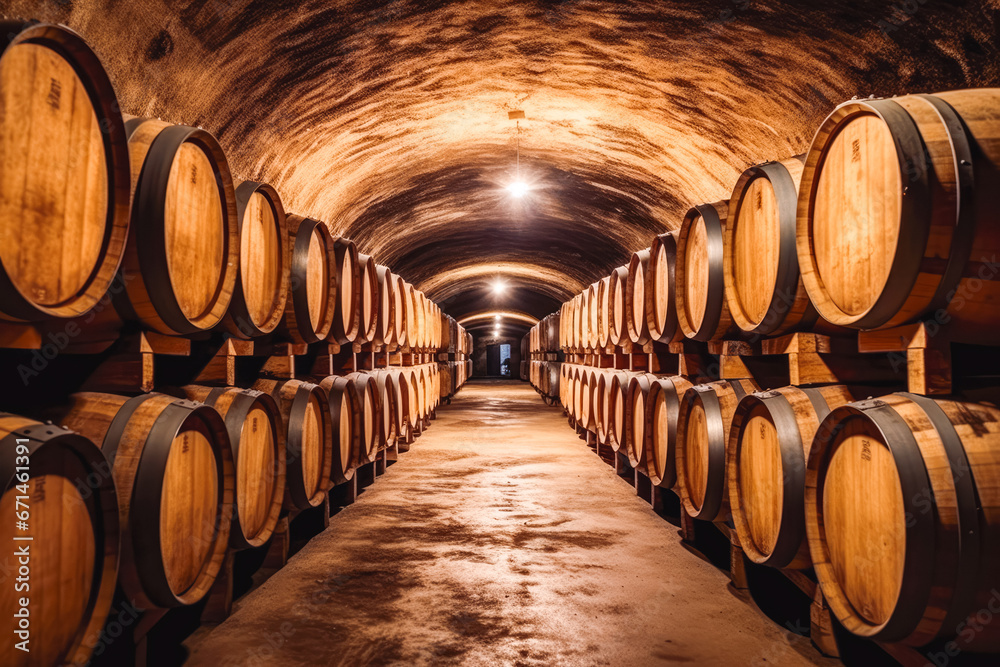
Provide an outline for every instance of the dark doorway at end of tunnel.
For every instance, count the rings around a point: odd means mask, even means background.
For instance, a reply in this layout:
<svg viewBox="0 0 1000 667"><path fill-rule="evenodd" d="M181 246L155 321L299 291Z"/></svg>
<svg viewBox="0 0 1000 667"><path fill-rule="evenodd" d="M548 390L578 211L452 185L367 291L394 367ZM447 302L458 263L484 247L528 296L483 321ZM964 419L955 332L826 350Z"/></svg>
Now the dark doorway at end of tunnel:
<svg viewBox="0 0 1000 667"><path fill-rule="evenodd" d="M512 364L510 360L511 354L511 344L493 344L487 345L486 356L487 365L486 372L486 376L510 376Z"/></svg>

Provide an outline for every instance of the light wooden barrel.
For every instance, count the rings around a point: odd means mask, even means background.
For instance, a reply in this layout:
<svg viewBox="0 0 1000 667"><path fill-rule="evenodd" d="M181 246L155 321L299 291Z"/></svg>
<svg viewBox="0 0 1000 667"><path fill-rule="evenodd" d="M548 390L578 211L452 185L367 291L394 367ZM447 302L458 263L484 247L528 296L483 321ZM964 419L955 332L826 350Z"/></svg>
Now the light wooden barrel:
<svg viewBox="0 0 1000 667"><path fill-rule="evenodd" d="M374 371L369 373L375 378L376 390L379 396L380 413L379 426L379 445L381 449L390 448L394 445L400 432L400 400L390 375L384 371Z"/></svg>
<svg viewBox="0 0 1000 667"><path fill-rule="evenodd" d="M778 390L754 393L743 398L735 411L729 437L727 472L732 518L746 556L753 562L774 567L799 569L811 566L804 520L805 464L810 447L819 425L831 410L852 401L853 397L846 387L834 386L813 388L784 387Z"/></svg>
<svg viewBox="0 0 1000 667"><path fill-rule="evenodd" d="M374 342L378 335L378 310L382 300L379 295L378 274L378 266L375 262L375 257L358 252L358 264L361 274L361 298L360 321L357 340L368 343Z"/></svg>
<svg viewBox="0 0 1000 667"><path fill-rule="evenodd" d="M611 345L617 346L629 340L627 326L627 302L626 297L627 291L628 269L625 265L615 269L610 276L608 313L609 321L609 341Z"/></svg>
<svg viewBox="0 0 1000 667"><path fill-rule="evenodd" d="M603 349L607 348L610 343L610 322L609 311L610 289L611 278L608 276L597 282L596 297L597 325L597 336L596 343L597 347ZM558 314L553 315L558 318Z"/></svg>
<svg viewBox="0 0 1000 667"><path fill-rule="evenodd" d="M291 258L291 244L287 236L286 215L279 196L271 185L245 181L235 189L239 240L239 275L236 281L232 300L225 319L226 328L229 333L240 338L253 338L270 333L278 327L284 314L289 290Z"/></svg>
<svg viewBox="0 0 1000 667"><path fill-rule="evenodd" d="M322 503L330 486L332 458L332 436L328 396L324 390L315 384L298 380L282 380L260 379L253 385L254 389L270 395L277 403L283 424L279 430L286 453L286 477L284 505L286 509L304 509L317 506Z"/></svg>
<svg viewBox="0 0 1000 667"><path fill-rule="evenodd" d="M597 372L597 383L593 393L594 410L597 427L597 435L600 441L604 443L609 442L609 430L613 416L610 409L610 399L612 384L615 375L624 372L613 369L603 369Z"/></svg>
<svg viewBox="0 0 1000 667"><path fill-rule="evenodd" d="M638 373L631 371L615 371L606 385L608 392L606 403L608 416L607 421L607 441L616 452L628 446L629 433L631 426L629 419L629 412L628 393L630 382Z"/></svg>
<svg viewBox="0 0 1000 667"><path fill-rule="evenodd" d="M411 413L414 409L409 384L409 377L401 369L395 368L381 371L387 373L391 380L397 397L398 413L397 412L398 434L399 438L408 438L414 425ZM441 377L440 397L445 397L453 395L457 389L456 383L458 379L456 368L458 362L449 362L446 366L448 370L448 377ZM444 383L447 378L447 385Z"/></svg>
<svg viewBox="0 0 1000 667"><path fill-rule="evenodd" d="M104 454L112 464L112 473L117 490L122 531L119 583L125 595L142 609L167 608L194 604L204 597L214 582L224 561L230 530L234 488L233 457L225 424L217 411L206 405L155 393L129 398L116 395L86 392L72 395L70 405L57 410L59 421L100 445Z"/></svg>
<svg viewBox="0 0 1000 667"><path fill-rule="evenodd" d="M418 349L422 349L426 347L425 313L423 301L423 294L414 287L411 291L412 304L413 334L410 344L411 348Z"/></svg>
<svg viewBox="0 0 1000 667"><path fill-rule="evenodd" d="M598 314L599 315L598 289L599 289L598 283L595 282L588 287L586 292L587 306L587 324L586 347L590 349L595 349L598 347L599 337Z"/></svg>
<svg viewBox="0 0 1000 667"><path fill-rule="evenodd" d="M10 554L11 574L0 592L0 612L11 625L0 640L0 648L6 664L24 667L87 663L112 603L119 560L120 534L118 499L109 464L98 447L85 437L62 428L6 413L0 413L0 478L3 482L0 510L6 519L0 533ZM30 553L29 652L18 651L14 645L19 642L19 599L29 592L16 590L17 550L26 545ZM15 520L27 504L29 530L18 530ZM18 496L29 496L18 506Z"/></svg>
<svg viewBox="0 0 1000 667"><path fill-rule="evenodd" d="M675 271L677 246L675 232L667 232L654 238L650 248L646 274L647 282L645 288L647 325L652 339L658 342L669 343L683 338L683 332L679 326L677 318L675 284Z"/></svg>
<svg viewBox="0 0 1000 667"><path fill-rule="evenodd" d="M362 283L361 268L355 243L349 239L341 237L333 240L338 294L331 338L342 344L352 342L358 337L361 320L361 297Z"/></svg>
<svg viewBox="0 0 1000 667"><path fill-rule="evenodd" d="M570 347L571 343L571 334L569 325L572 319L572 300L568 300L561 305L560 310L559 345L560 349L566 349Z"/></svg>
<svg viewBox="0 0 1000 667"><path fill-rule="evenodd" d="M1000 649L1000 629L994 613L987 619L987 610L996 608L1000 574L996 565L1000 547L1000 412L994 405L931 399L910 394L895 394L878 399L849 404L833 410L821 425L808 456L805 500L807 533L814 566L827 602L845 628L858 635L921 646L934 639L955 639L961 651L994 652Z"/></svg>
<svg viewBox="0 0 1000 667"><path fill-rule="evenodd" d="M359 428L357 436L358 443L357 448L359 458L358 463L362 465L374 461L378 452L381 414L380 397L374 377L366 373L354 372L344 376L355 383L359 404Z"/></svg>
<svg viewBox="0 0 1000 667"><path fill-rule="evenodd" d="M727 202L697 205L688 211L677 235L677 249L675 261L675 288L677 319L684 336L700 341L720 340L734 329L725 294L723 238L727 222Z"/></svg>
<svg viewBox="0 0 1000 667"><path fill-rule="evenodd" d="M394 274L394 282L393 291L395 315L394 330L394 339L397 345L406 347L408 344L408 340L407 336L409 327L408 323L411 307L406 297L406 293L405 282L401 276ZM449 336L447 345L454 345L454 336ZM447 330L451 335L451 329Z"/></svg>
<svg viewBox="0 0 1000 667"><path fill-rule="evenodd" d="M396 316L395 277L389 269L382 265L376 265L376 272L379 304L377 312L377 322L374 342L380 345L395 345Z"/></svg>
<svg viewBox="0 0 1000 667"><path fill-rule="evenodd" d="M125 289L114 302L123 319L136 320L162 334L184 335L214 328L226 314L235 289L239 260L238 220L234 187L225 155L215 138L205 130L147 119L131 118L125 125L128 134L133 186L133 199L129 237L120 272Z"/></svg>
<svg viewBox="0 0 1000 667"><path fill-rule="evenodd" d="M419 377L413 367L401 369L401 374L405 377L407 388L407 394L408 416L411 432L416 433L419 429L421 420L419 390Z"/></svg>
<svg viewBox="0 0 1000 667"><path fill-rule="evenodd" d="M560 379L562 374L561 372L562 362L544 362L543 366L542 375L544 388L543 393L548 397L554 399L559 396L561 389Z"/></svg>
<svg viewBox="0 0 1000 667"><path fill-rule="evenodd" d="M745 170L734 187L728 206L729 214L724 234L724 275L727 304L734 322L742 331L763 335L774 335L797 329L806 330L814 324L818 316L811 304L800 276L796 246L796 213L798 185L802 172L802 155L777 162L764 163Z"/></svg>
<svg viewBox="0 0 1000 667"><path fill-rule="evenodd" d="M652 340L649 328L647 308L649 301L646 292L648 283L650 248L633 253L628 268L628 272L626 280L625 317L628 336L633 344L644 345Z"/></svg>
<svg viewBox="0 0 1000 667"><path fill-rule="evenodd" d="M658 378L655 374L645 373L639 373L630 378L626 392L625 407L626 411L627 429L626 437L623 442L626 456L632 466L643 469L647 468L647 456L652 448L650 441L654 432L651 424L652 406L649 394L651 388Z"/></svg>
<svg viewBox="0 0 1000 667"><path fill-rule="evenodd" d="M332 440L332 457L330 479L334 485L348 482L353 478L357 467L364 457L360 450L361 440L358 436L362 409L356 385L352 379L340 376L328 376L319 382L319 386L326 392L328 399Z"/></svg>
<svg viewBox="0 0 1000 667"><path fill-rule="evenodd" d="M594 411L593 394L596 389L597 375L593 368L586 366L581 369L580 402L580 411L579 418L581 426L591 432L596 432L596 423Z"/></svg>
<svg viewBox="0 0 1000 667"><path fill-rule="evenodd" d="M412 367L415 378L415 384L417 396L418 414L421 420L426 419L430 411L430 406L428 400L428 380L425 367L422 364Z"/></svg>
<svg viewBox="0 0 1000 667"><path fill-rule="evenodd" d="M3 22L1 34L5 35L0 62L0 320L36 320L73 317L86 313L105 295L120 265L128 234L131 178L126 134L114 90L97 56L77 34L65 27L42 24Z"/></svg>
<svg viewBox="0 0 1000 667"><path fill-rule="evenodd" d="M647 449L644 455L646 474L655 485L671 489L676 482L675 451L680 402L687 390L693 386L691 382L680 376L652 379L646 400L647 404L647 420L644 428L650 433L643 441Z"/></svg>
<svg viewBox="0 0 1000 667"><path fill-rule="evenodd" d="M291 293L286 305L282 329L293 341L300 343L312 343L326 339L334 327L337 295L337 285L334 268L335 260L334 241L325 223L317 220L291 214L287 219L288 232L292 258L290 283Z"/></svg>
<svg viewBox="0 0 1000 667"><path fill-rule="evenodd" d="M865 329L889 327L932 316L947 326L952 339L976 343L996 343L995 327L1000 323L1000 271L996 257L1000 249L1000 227L994 223L1000 199L1000 146L997 127L1000 88L991 88L899 97L888 100L857 100L840 105L820 126L808 151L798 199L797 249L804 284L819 314L832 324Z"/></svg>
<svg viewBox="0 0 1000 667"><path fill-rule="evenodd" d="M185 386L182 391L189 400L204 403L217 411L223 419L229 436L235 471L235 489L234 510L230 531L230 544L235 550L261 546L269 539L279 518L284 501L286 454L279 431L281 420L277 405L272 397L259 391L227 387Z"/></svg>
<svg viewBox="0 0 1000 667"><path fill-rule="evenodd" d="M733 415L738 404L746 394L758 389L751 380L721 380L692 387L685 392L678 417L675 450L676 485L684 508L691 517L704 520L728 519L729 511L729 495L727 487L726 450Z"/></svg>

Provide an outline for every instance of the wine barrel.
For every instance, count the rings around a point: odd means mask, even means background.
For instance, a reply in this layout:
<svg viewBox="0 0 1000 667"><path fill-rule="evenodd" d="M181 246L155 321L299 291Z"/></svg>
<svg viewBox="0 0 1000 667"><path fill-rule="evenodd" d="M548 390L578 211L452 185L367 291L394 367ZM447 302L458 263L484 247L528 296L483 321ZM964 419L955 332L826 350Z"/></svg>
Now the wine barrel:
<svg viewBox="0 0 1000 667"><path fill-rule="evenodd" d="M650 248L633 253L628 266L626 282L625 312L626 328L631 342L640 345L644 345L652 340L648 324L647 307L649 300L646 295L646 289L648 281Z"/></svg>
<svg viewBox="0 0 1000 667"><path fill-rule="evenodd" d="M995 224L995 213L1000 202L1000 146L996 139L1000 87L901 97L888 100L856 100L838 106L818 129L806 158L798 202L797 249L803 282L820 316L836 325L867 329L895 326L933 315L939 324L947 324L952 339L972 343L996 343L995 327L1000 323L1000 283L996 256L1000 248L1000 226Z"/></svg>
<svg viewBox="0 0 1000 667"><path fill-rule="evenodd" d="M763 335L775 335L797 329L807 330L816 322L818 316L811 304L801 279L796 251L796 213L798 185L802 172L802 155L782 161L762 164L745 170L734 187L728 206L729 214L724 233L724 278L727 303L733 321L742 331Z"/></svg>
<svg viewBox="0 0 1000 667"><path fill-rule="evenodd" d="M615 268L610 277L609 294L609 341L611 345L618 346L628 340L626 299L628 270L626 266Z"/></svg>
<svg viewBox="0 0 1000 667"><path fill-rule="evenodd" d="M6 413L0 413L0 478L3 482L0 510L6 519L0 533L10 552L11 574L0 592L0 611L6 619L15 619L20 608L19 599L26 593L16 590L14 579L18 547L28 545L33 582L41 583L30 590L30 653L14 649L21 640L16 619L0 641L0 649L7 665L40 666L87 663L111 606L118 567L120 538L118 500L108 461L97 447L85 437L62 428ZM18 496L27 496L28 529L18 531L15 521L26 504L18 505Z"/></svg>
<svg viewBox="0 0 1000 667"><path fill-rule="evenodd" d="M286 306L282 329L293 341L300 343L312 343L327 339L334 325L337 295L337 287L334 268L336 262L333 238L324 222L291 214L287 219L289 240L292 247L291 278L291 294Z"/></svg>
<svg viewBox="0 0 1000 667"><path fill-rule="evenodd" d="M384 449L393 447L400 432L399 418L400 414L400 400L391 378L386 371L374 371L370 373L374 378L379 399L379 404L381 408L378 432L379 438L379 448Z"/></svg>
<svg viewBox="0 0 1000 667"><path fill-rule="evenodd" d="M62 26L31 23L3 22L0 61L0 258L0 320L36 320L74 317L86 313L104 297L119 267L128 237L131 180L127 139L115 92L98 58L78 34Z"/></svg>
<svg viewBox="0 0 1000 667"><path fill-rule="evenodd" d="M269 394L277 403L282 421L279 433L286 452L286 477L284 505L286 509L304 509L317 506L322 503L330 486L331 468L333 455L329 400L325 391L315 384L296 380L282 380L260 379L253 385L253 389Z"/></svg>
<svg viewBox="0 0 1000 667"><path fill-rule="evenodd" d="M359 428L357 437L358 465L374 462L379 446L380 423L382 410L379 399L380 397L374 377L366 373L354 372L344 376L354 382L359 398Z"/></svg>
<svg viewBox="0 0 1000 667"><path fill-rule="evenodd" d="M632 467L643 469L647 468L647 455L652 449L650 442L653 431L651 423L652 405L649 396L650 389L658 379L656 375L648 373L639 373L630 378L626 391L625 405L627 425L627 433L624 442L626 455Z"/></svg>
<svg viewBox="0 0 1000 667"><path fill-rule="evenodd" d="M687 390L693 386L691 382L680 376L652 379L646 400L648 405L648 419L644 425L649 434L643 441L647 449L644 456L647 476L655 485L671 489L676 483L675 455L677 428L681 399Z"/></svg>
<svg viewBox="0 0 1000 667"><path fill-rule="evenodd" d="M596 343L598 348L605 349L610 345L610 325L609 312L610 290L611 277L609 276L598 281L597 286L596 302L597 318L597 338ZM555 317L560 317L557 313Z"/></svg>
<svg viewBox="0 0 1000 667"><path fill-rule="evenodd" d="M699 341L719 340L735 330L725 295L723 238L727 222L727 202L697 205L688 211L678 233L675 272L675 291L678 322L685 336Z"/></svg>
<svg viewBox="0 0 1000 667"><path fill-rule="evenodd" d="M733 415L738 403L745 395L758 389L751 380L721 380L692 387L686 391L680 405L675 446L675 466L679 493L683 505L689 516L704 520L728 519L729 511L729 495L727 487L726 450Z"/></svg>
<svg viewBox="0 0 1000 667"><path fill-rule="evenodd" d="M140 609L167 608L194 604L204 597L217 577L223 562L229 537L234 487L233 458L226 426L216 409L201 404L153 392L130 398L115 395L85 392L72 395L70 405L56 410L59 421L100 445L111 466L118 493L120 520L122 527L119 579L124 594Z"/></svg>
<svg viewBox="0 0 1000 667"><path fill-rule="evenodd" d="M878 399L853 403L834 409L820 425L808 456L805 501L806 526L811 554L824 597L843 626L854 634L879 640L921 646L934 639L951 639L958 635L957 646L964 651L1000 651L1000 625L983 619L987 609L995 609L1000 583L1000 569L996 565L1000 547L1000 409L993 405L932 399L911 394L895 394Z"/></svg>
<svg viewBox="0 0 1000 667"><path fill-rule="evenodd" d="M395 345L396 316L395 277L389 269L382 265L376 265L377 291L379 303L377 311L377 322L374 342L380 345Z"/></svg>
<svg viewBox="0 0 1000 667"><path fill-rule="evenodd" d="M423 305L424 295L414 287L411 292L413 309L412 309L414 324L413 331L414 335L411 341L411 347L415 349L424 349L426 346L425 311Z"/></svg>
<svg viewBox="0 0 1000 667"><path fill-rule="evenodd" d="M609 410L609 401L611 385L615 374L623 372L612 369L602 369L597 372L597 381L593 393L593 399L596 424L596 431L599 442L604 443L609 443L609 432L612 416Z"/></svg>
<svg viewBox="0 0 1000 667"><path fill-rule="evenodd" d="M607 421L607 441L614 451L618 452L627 446L631 425L629 421L628 391L631 379L639 373L631 371L615 371L607 384L608 395L606 402L608 416Z"/></svg>
<svg viewBox="0 0 1000 667"><path fill-rule="evenodd" d="M563 364L560 362L544 362L543 367L543 382L545 386L544 392L545 396L551 399L556 399L560 395L561 387L560 381L561 377L561 368Z"/></svg>
<svg viewBox="0 0 1000 667"><path fill-rule="evenodd" d="M407 391L407 416L411 434L415 435L419 434L421 420L418 391L418 376L412 367L400 369L401 374L405 380Z"/></svg>
<svg viewBox="0 0 1000 667"><path fill-rule="evenodd" d="M134 320L163 334L184 335L214 328L226 314L235 288L239 259L239 243L235 193L226 157L215 138L205 130L148 119L132 118L126 122L132 170L133 198L129 236L121 268L121 279L126 289L115 298L115 307L124 319Z"/></svg>
<svg viewBox="0 0 1000 667"><path fill-rule="evenodd" d="M586 290L587 309L586 340L585 346L592 350L597 348L599 339L598 314L598 283L594 282Z"/></svg>
<svg viewBox="0 0 1000 667"><path fill-rule="evenodd" d="M281 420L277 405L271 396L258 391L227 387L212 388L191 385L181 389L188 400L204 403L217 411L224 420L232 450L235 474L235 505L230 531L230 544L235 550L261 546L269 539L278 521L284 498L286 456L279 432Z"/></svg>
<svg viewBox="0 0 1000 667"><path fill-rule="evenodd" d="M360 448L361 441L359 437L362 408L357 388L353 380L340 376L328 376L319 382L319 386L327 393L330 418L332 440L332 456L330 482L335 485L349 482L353 477L359 464L363 458Z"/></svg>
<svg viewBox="0 0 1000 667"><path fill-rule="evenodd" d="M667 232L654 238L649 251L648 265L646 270L647 282L645 289L647 325L652 339L657 342L670 343L683 338L683 332L678 325L676 305L675 270L677 246L675 232Z"/></svg>
<svg viewBox="0 0 1000 667"><path fill-rule="evenodd" d="M572 300L568 300L562 304L560 308L559 347L564 350L570 347L571 333L570 335L569 326L572 319Z"/></svg>
<svg viewBox="0 0 1000 667"><path fill-rule="evenodd" d="M239 242L239 273L225 323L227 331L237 337L249 339L270 333L278 327L284 314L289 290L291 255L284 208L276 191L270 185L246 181L235 189Z"/></svg>
<svg viewBox="0 0 1000 667"><path fill-rule="evenodd" d="M400 275L393 274L394 278L393 293L394 308L395 312L394 333L394 340L397 345L403 347L408 346L408 337L407 339L409 314L411 307L406 297L405 282ZM449 344L454 345L454 339L449 337Z"/></svg>
<svg viewBox="0 0 1000 667"><path fill-rule="evenodd" d="M593 393L596 388L596 374L593 368L585 365L581 370L581 380L579 398L580 407L579 410L579 418L580 426L585 429L592 432L596 432L596 422L594 417L593 402Z"/></svg>
<svg viewBox="0 0 1000 667"><path fill-rule="evenodd" d="M805 465L810 447L819 425L830 411L853 400L851 393L843 385L814 388L785 387L777 390L751 394L743 398L735 411L730 431L727 470L732 518L746 556L753 562L773 567L798 569L811 567L804 520Z"/></svg>
<svg viewBox="0 0 1000 667"><path fill-rule="evenodd" d="M362 283L361 268L356 247L352 240L340 237L334 240L333 246L334 250L338 296L331 337L340 344L352 342L358 337L361 324L361 293Z"/></svg>

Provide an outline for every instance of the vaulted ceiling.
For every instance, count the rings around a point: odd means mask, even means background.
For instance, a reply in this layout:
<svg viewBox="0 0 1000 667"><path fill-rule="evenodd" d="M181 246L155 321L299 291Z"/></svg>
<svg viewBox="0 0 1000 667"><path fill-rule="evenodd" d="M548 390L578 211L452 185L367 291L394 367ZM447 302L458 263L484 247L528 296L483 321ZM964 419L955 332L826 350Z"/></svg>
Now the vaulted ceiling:
<svg viewBox="0 0 1000 667"><path fill-rule="evenodd" d="M836 103L855 96L881 96L996 84L1000 79L997 0L895 2L713 0L602 2L567 0L562 2L403 0L383 2L204 0L0 0L4 15L66 23L84 36L101 56L113 79L124 111L207 128L220 139L237 178L269 181L279 190L288 210L319 218L418 286L456 317L491 308L519 310L540 317L646 245L656 232L674 227L691 204L727 197L739 172L752 163L803 153L816 126ZM515 178L518 127L507 113L520 109L520 175L532 188L521 200L503 189ZM499 278L511 288L497 296L489 287Z"/></svg>

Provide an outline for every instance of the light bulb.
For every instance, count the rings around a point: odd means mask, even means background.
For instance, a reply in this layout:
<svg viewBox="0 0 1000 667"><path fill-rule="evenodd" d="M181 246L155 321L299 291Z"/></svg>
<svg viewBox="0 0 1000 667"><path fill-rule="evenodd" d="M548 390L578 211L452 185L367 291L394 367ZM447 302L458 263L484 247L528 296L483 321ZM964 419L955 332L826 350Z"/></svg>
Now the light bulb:
<svg viewBox="0 0 1000 667"><path fill-rule="evenodd" d="M498 280L493 283L492 289L495 294L500 295L504 293L506 289L506 285L502 281Z"/></svg>
<svg viewBox="0 0 1000 667"><path fill-rule="evenodd" d="M515 181L510 183L507 187L508 192L513 196L517 198L522 198L527 193L529 188L524 182L519 181Z"/></svg>

